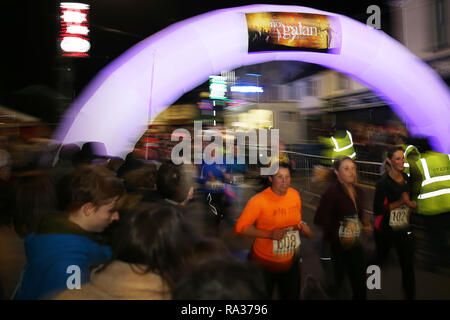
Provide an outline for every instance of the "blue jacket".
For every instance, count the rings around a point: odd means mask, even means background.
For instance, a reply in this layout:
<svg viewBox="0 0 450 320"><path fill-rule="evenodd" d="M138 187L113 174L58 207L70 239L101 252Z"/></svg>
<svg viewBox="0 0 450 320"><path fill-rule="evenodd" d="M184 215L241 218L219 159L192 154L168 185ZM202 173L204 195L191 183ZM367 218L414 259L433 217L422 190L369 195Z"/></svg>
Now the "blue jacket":
<svg viewBox="0 0 450 320"><path fill-rule="evenodd" d="M25 249L27 261L21 286L18 291L15 299L45 299L51 297L51 295L59 291L68 289L67 281L75 273L68 271L68 267L74 265L79 267L80 273L80 284L90 281L90 268L94 266L108 261L112 255L112 251L110 247L101 245L89 238L83 235L66 233L38 234L29 234L25 239Z"/></svg>
<svg viewBox="0 0 450 320"><path fill-rule="evenodd" d="M211 180L210 174L215 178L215 180L223 184L225 181L225 177L222 168L225 167L221 164L214 163L210 164L206 164L204 161L201 168L199 182L201 186L198 191L205 193L224 193L224 186L217 189L213 189L209 188L207 182Z"/></svg>

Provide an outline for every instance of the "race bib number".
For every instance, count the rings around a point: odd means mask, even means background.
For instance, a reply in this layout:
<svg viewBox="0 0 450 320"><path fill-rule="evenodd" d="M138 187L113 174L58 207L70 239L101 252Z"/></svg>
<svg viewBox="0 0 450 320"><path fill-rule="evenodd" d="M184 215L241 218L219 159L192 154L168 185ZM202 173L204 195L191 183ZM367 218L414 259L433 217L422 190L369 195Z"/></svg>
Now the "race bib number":
<svg viewBox="0 0 450 320"><path fill-rule="evenodd" d="M296 251L299 247L301 242L298 230L294 230L292 231L288 231L283 238L284 239L278 240L273 240L273 253L277 255L284 255L289 254Z"/></svg>
<svg viewBox="0 0 450 320"><path fill-rule="evenodd" d="M341 220L339 231L339 237L340 241L344 246L348 246L351 245L356 242L356 241L359 237L361 232L359 221L357 217L353 217L349 218L345 218L342 222Z"/></svg>
<svg viewBox="0 0 450 320"><path fill-rule="evenodd" d="M240 184L244 183L244 176L239 174L235 174L237 175L233 175L231 181L232 179L232 184L236 185L240 185Z"/></svg>
<svg viewBox="0 0 450 320"><path fill-rule="evenodd" d="M394 229L400 229L405 228L409 226L409 208L405 205L402 206L395 209L390 212L390 220L389 225Z"/></svg>

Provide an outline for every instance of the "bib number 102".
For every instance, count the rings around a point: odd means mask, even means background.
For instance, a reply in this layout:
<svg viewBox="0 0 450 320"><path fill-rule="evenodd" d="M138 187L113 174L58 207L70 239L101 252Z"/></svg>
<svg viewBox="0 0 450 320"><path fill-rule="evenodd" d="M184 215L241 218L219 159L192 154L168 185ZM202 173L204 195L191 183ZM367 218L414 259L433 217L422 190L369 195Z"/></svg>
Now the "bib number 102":
<svg viewBox="0 0 450 320"><path fill-rule="evenodd" d="M409 211L407 207L403 206L390 211L390 219L389 223L392 228L403 228L408 226L409 224L408 219L408 215Z"/></svg>

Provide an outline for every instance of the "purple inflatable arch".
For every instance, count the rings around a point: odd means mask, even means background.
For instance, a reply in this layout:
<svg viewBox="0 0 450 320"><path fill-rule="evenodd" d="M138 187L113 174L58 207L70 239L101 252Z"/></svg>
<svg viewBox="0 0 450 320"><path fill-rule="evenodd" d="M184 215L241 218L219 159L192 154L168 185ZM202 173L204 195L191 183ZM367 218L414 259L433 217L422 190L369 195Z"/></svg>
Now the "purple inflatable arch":
<svg viewBox="0 0 450 320"><path fill-rule="evenodd" d="M390 105L396 113L407 120L408 128L412 134L427 137L436 151L450 153L450 94L447 86L434 71L400 44L382 32L344 16L304 7L269 5L253 5L213 11L179 22L140 42L119 57L102 70L75 101L64 117L54 138L62 143L81 143L87 141L99 141L105 143L107 154L122 157L131 150L144 131L148 120L153 120L158 114L184 94L204 82L211 75L218 74L223 70L231 70L241 66L277 60L291 60L317 64L347 74L370 88ZM246 14L258 12L285 12L322 14L333 18L340 25L340 53L328 53L304 51L275 51L256 53L248 53L248 34Z"/></svg>

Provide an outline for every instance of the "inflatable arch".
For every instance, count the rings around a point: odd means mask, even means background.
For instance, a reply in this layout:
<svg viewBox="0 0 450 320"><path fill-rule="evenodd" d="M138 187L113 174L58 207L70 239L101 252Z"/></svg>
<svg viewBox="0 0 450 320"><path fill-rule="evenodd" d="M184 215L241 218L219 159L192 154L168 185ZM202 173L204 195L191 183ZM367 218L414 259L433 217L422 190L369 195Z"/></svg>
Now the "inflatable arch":
<svg viewBox="0 0 450 320"><path fill-rule="evenodd" d="M122 157L131 150L144 131L148 120L152 120L163 110L184 94L204 82L210 75L219 74L223 70L231 70L241 66L277 60L291 60L317 64L344 73L366 85L387 102L397 114L407 120L408 128L412 134L427 137L435 151L450 153L450 96L448 88L434 71L400 44L382 32L344 16L304 7L269 5L252 5L213 11L177 23L138 43L103 69L85 89L68 110L56 133L55 139L63 143L81 143L87 141L99 141L105 144L108 155ZM246 13L276 12L326 15L336 23L339 52L295 51L279 51L249 52L249 36Z"/></svg>

